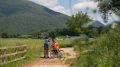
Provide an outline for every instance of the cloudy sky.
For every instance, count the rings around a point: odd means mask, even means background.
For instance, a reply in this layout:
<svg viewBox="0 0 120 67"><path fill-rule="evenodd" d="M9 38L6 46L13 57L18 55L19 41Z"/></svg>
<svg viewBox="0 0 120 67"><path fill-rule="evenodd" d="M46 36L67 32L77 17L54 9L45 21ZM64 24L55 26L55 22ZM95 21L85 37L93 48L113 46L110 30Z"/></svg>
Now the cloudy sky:
<svg viewBox="0 0 120 67"><path fill-rule="evenodd" d="M62 13L68 15L74 14L80 11L87 12L90 17L95 20L99 20L99 21L103 22L102 18L101 17L101 13L99 11L96 13L95 13L92 11L97 9L98 11L98 6L97 8L98 3L91 0L71 0L71 4L70 5L70 0L29 0L31 1L44 6L48 7L50 9L54 10L54 11ZM114 15L109 18L115 19L113 18L118 18ZM108 20L112 22L113 21L115 20Z"/></svg>

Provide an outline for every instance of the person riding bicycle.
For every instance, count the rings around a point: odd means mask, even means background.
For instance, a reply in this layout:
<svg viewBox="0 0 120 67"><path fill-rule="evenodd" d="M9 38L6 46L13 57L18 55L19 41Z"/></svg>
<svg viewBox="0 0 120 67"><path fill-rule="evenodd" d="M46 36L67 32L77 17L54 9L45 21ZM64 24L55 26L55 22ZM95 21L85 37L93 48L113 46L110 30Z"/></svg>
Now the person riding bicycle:
<svg viewBox="0 0 120 67"><path fill-rule="evenodd" d="M59 49L59 45L58 42L56 42L53 38L52 42L53 42L52 46L53 48L50 52L50 57L53 58L63 58L64 57L63 53L64 55L64 51Z"/></svg>
<svg viewBox="0 0 120 67"><path fill-rule="evenodd" d="M55 54L58 54L59 46L59 45L54 39L53 41L53 52L54 50Z"/></svg>

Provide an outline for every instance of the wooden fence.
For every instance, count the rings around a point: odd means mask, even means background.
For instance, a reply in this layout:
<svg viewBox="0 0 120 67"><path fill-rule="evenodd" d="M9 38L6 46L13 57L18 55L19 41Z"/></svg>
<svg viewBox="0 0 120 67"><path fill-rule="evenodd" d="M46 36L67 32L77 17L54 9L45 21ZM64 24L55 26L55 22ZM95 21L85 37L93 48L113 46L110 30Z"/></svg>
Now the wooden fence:
<svg viewBox="0 0 120 67"><path fill-rule="evenodd" d="M5 47L0 48L0 65L2 65L13 62L20 60L25 58L25 55L27 51L27 46L25 45L21 45L19 46Z"/></svg>

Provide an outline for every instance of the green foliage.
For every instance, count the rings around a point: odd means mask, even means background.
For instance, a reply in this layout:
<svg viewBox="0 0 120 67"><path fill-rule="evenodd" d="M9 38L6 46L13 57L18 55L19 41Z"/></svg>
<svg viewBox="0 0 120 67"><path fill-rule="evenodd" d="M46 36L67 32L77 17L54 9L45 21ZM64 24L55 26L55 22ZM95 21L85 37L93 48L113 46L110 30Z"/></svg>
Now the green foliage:
<svg viewBox="0 0 120 67"><path fill-rule="evenodd" d="M1 33L1 37L4 38L8 38L8 34L4 33Z"/></svg>
<svg viewBox="0 0 120 67"><path fill-rule="evenodd" d="M99 32L101 32L96 28L90 28L88 34L89 37L94 37L92 38L99 36Z"/></svg>
<svg viewBox="0 0 120 67"><path fill-rule="evenodd" d="M98 0L100 1L98 7L99 5L100 10L103 11L111 11L115 12L115 13L120 11L119 5L120 7L120 1L116 0Z"/></svg>
<svg viewBox="0 0 120 67"><path fill-rule="evenodd" d="M63 28L65 27L65 23L68 16L61 14L57 12L55 12L47 8L40 5L34 3L30 1L20 0L0 0L0 32L4 32L10 34L29 34L33 32L40 32L42 30L50 29Z"/></svg>
<svg viewBox="0 0 120 67"><path fill-rule="evenodd" d="M93 27L89 27L88 30L87 34L89 38L90 37L95 38L100 36L101 35L110 31L111 28L112 30L111 25L108 25L108 26L97 28Z"/></svg>
<svg viewBox="0 0 120 67"><path fill-rule="evenodd" d="M91 67L89 66L96 67L119 67L120 63L120 47L119 49L120 45L120 37L119 33L120 35L120 31L119 28L120 30L120 25L118 26L114 29L111 30L100 37L92 41L84 41L86 42L81 41L83 42L77 41L76 40L76 44L79 44L77 45L77 49L79 52L79 56L77 60L76 67Z"/></svg>
<svg viewBox="0 0 120 67"><path fill-rule="evenodd" d="M96 0L94 1L99 1L98 8L99 6L99 10L103 13L103 18L105 22L108 22L108 18L109 14L115 13L116 15L120 16L120 7L119 9L120 5L120 0Z"/></svg>
<svg viewBox="0 0 120 67"><path fill-rule="evenodd" d="M51 36L54 40L56 37L56 32L50 32L49 35L50 38Z"/></svg>
<svg viewBox="0 0 120 67"><path fill-rule="evenodd" d="M59 47L62 48L73 47L75 45L71 44L72 40L68 39L64 39L62 40L57 40L58 44L59 42Z"/></svg>
<svg viewBox="0 0 120 67"><path fill-rule="evenodd" d="M86 31L86 29L82 27L82 26L90 21L91 21L91 20L87 14L85 13L80 12L75 15L73 15L67 20L67 24L66 22L68 28L70 31L82 33Z"/></svg>

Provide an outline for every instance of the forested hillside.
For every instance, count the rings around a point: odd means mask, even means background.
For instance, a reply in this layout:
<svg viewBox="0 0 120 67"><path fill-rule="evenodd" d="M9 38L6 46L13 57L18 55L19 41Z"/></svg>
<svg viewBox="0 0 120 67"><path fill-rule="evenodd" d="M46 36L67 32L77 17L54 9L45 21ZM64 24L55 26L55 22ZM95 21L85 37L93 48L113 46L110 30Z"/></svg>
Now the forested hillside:
<svg viewBox="0 0 120 67"><path fill-rule="evenodd" d="M42 30L51 29L60 28L64 28L65 26L65 22L68 16L62 14L57 12L55 12L47 8L42 6L26 0L0 0L0 33L15 34L27 34L33 32L38 32Z"/></svg>

